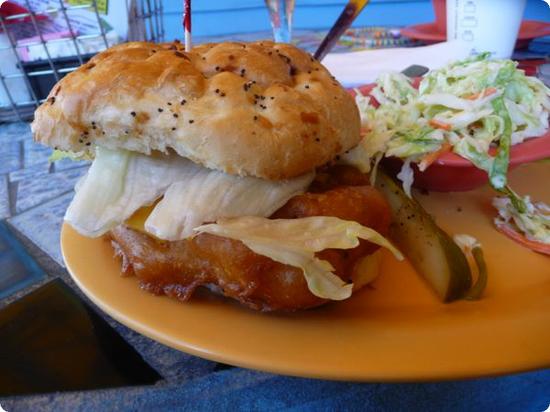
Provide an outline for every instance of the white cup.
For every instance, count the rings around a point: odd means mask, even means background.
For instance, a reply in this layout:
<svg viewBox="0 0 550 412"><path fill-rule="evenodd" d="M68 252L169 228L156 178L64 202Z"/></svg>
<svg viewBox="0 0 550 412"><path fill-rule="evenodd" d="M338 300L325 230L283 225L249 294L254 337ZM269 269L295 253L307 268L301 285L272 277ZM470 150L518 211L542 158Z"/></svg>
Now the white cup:
<svg viewBox="0 0 550 412"><path fill-rule="evenodd" d="M490 52L494 58L510 58L514 49L524 11L526 0L447 0L446 4L447 18L447 40L457 40L466 44L470 50L470 54L474 55L484 52Z"/></svg>

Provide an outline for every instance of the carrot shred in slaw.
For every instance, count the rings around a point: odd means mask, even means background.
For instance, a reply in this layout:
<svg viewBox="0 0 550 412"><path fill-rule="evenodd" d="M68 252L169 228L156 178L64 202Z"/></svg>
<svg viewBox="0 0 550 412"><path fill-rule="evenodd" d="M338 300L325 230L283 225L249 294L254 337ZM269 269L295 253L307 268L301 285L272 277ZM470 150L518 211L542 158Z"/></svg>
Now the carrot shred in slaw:
<svg viewBox="0 0 550 412"><path fill-rule="evenodd" d="M546 244L541 242L530 240L516 230L509 224L505 223L495 225L497 230L519 244L541 254L550 255L550 244Z"/></svg>

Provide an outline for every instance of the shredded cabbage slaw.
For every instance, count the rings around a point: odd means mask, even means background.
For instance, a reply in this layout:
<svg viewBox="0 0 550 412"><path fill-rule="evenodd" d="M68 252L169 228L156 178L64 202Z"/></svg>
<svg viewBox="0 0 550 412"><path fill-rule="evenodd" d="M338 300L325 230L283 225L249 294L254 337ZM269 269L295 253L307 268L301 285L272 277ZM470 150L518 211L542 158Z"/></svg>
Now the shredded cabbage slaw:
<svg viewBox="0 0 550 412"><path fill-rule="evenodd" d="M345 155L343 160L366 172L371 171L383 157L396 157L403 160L403 166L398 176L409 196L414 177L411 165L416 162L420 170L424 170L444 152L451 151L470 161L477 167L487 172L491 186L508 200L494 202L500 216L528 237L550 245L550 228L548 224L548 216L540 211L549 207L540 203L534 208L529 199L515 195L506 182L511 145L523 142L526 138L540 136L549 128L550 90L539 79L526 76L523 71L517 69L517 63L510 60L490 60L487 53L462 61L454 62L440 69L432 71L423 78L418 88L413 87L412 80L401 73L383 73L368 97L357 92L356 101L361 114L363 138L359 146ZM488 150L496 146L496 153L493 157ZM375 98L380 107L372 104L370 96Z"/></svg>

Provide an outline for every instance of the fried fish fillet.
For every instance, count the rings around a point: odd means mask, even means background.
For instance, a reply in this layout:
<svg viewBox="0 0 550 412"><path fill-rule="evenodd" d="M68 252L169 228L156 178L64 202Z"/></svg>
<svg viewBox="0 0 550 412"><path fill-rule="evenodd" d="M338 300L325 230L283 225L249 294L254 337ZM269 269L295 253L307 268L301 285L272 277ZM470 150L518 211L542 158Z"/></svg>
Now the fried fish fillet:
<svg viewBox="0 0 550 412"><path fill-rule="evenodd" d="M142 288L155 294L166 295L184 301L190 298L198 286L209 286L253 309L265 311L280 310L295 310L309 308L324 304L326 300L313 295L308 288L301 269L273 261L269 258L255 253L239 241L208 234L203 234L179 241L162 241L122 225L111 231L112 242L117 252L123 259L123 270L125 274L132 274L138 277ZM367 182L356 172L343 167L326 174L320 173L310 192L293 197L271 217L288 219L312 216L334 216L342 219L355 221L386 235L390 220L389 208L383 196L371 186L353 186ZM379 247L362 239L360 245L353 249L345 250L330 249L317 253L317 257L329 261L335 269L335 273L345 281L350 281L355 264L363 257L375 251Z"/></svg>

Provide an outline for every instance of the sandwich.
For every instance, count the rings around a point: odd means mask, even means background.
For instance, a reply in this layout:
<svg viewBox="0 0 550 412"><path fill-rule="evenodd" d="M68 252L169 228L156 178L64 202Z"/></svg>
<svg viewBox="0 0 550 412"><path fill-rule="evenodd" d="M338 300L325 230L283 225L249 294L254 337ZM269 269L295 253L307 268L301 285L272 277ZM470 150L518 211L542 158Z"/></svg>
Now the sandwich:
<svg viewBox="0 0 550 412"><path fill-rule="evenodd" d="M379 266L379 247L388 248L399 258L400 254L386 239L391 213L384 197L370 185L368 176L351 167L337 163L340 156L359 144L360 118L353 99L318 61L294 46L265 41L253 43L213 43L196 46L188 53L178 41L165 44L135 42L118 45L102 52L55 84L46 101L37 109L32 127L35 140L56 149L55 154L93 158L89 171L76 185L75 194L64 220L83 236L110 238L123 274L136 276L143 290L187 301L199 286L237 300L249 308L266 311L304 309L347 298L374 277Z"/></svg>

